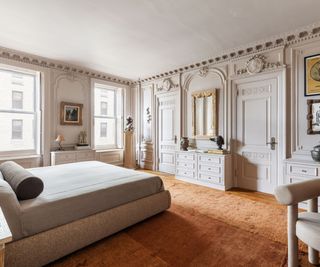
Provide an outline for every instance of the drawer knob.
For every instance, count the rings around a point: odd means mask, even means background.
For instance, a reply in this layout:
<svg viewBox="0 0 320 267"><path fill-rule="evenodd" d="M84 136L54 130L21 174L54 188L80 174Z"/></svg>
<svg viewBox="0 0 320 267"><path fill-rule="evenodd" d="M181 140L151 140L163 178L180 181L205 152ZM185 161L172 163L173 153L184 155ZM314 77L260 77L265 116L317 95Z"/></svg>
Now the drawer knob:
<svg viewBox="0 0 320 267"><path fill-rule="evenodd" d="M302 170L303 173L307 173L307 170Z"/></svg>

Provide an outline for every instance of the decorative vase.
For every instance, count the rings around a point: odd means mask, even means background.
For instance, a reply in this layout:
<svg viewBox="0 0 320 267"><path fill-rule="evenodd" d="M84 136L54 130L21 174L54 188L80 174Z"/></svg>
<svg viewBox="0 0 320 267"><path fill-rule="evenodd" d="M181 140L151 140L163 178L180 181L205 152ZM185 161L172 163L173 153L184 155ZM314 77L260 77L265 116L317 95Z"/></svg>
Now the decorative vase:
<svg viewBox="0 0 320 267"><path fill-rule="evenodd" d="M311 152L311 155L314 161L316 162L320 162L320 145L316 145L318 146L315 146Z"/></svg>
<svg viewBox="0 0 320 267"><path fill-rule="evenodd" d="M188 151L189 141L188 137L182 137L180 143L181 146L180 146L183 151Z"/></svg>

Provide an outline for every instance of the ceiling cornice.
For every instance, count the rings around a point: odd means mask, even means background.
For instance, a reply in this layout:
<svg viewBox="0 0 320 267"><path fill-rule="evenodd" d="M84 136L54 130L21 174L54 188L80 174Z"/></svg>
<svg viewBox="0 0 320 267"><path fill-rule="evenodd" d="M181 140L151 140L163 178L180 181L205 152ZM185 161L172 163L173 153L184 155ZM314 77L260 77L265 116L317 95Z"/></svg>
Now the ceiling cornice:
<svg viewBox="0 0 320 267"><path fill-rule="evenodd" d="M311 25L306 26L294 31L288 32L259 41L243 46L225 51L209 59L203 60L196 63L178 68L162 73L135 81L134 84L144 83L159 79L168 77L173 75L200 68L206 66L218 64L236 59L253 54L273 49L278 47L282 47L296 44L311 39L320 38L320 21Z"/></svg>
<svg viewBox="0 0 320 267"><path fill-rule="evenodd" d="M4 58L24 63L35 65L47 68L61 70L70 73L75 73L87 76L91 78L94 78L108 81L118 83L125 85L130 85L134 82L131 80L97 71L90 69L65 63L65 62L50 59L30 54L24 52L18 51L3 47L0 47L0 58Z"/></svg>

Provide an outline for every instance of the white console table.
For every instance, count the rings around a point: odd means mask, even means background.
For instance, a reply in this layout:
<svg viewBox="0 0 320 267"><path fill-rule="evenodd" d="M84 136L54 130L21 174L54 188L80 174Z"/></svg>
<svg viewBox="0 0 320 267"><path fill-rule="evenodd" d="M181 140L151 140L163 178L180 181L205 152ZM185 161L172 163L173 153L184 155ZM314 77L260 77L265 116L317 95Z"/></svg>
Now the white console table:
<svg viewBox="0 0 320 267"><path fill-rule="evenodd" d="M181 180L214 188L222 190L226 190L230 189L233 185L233 181L231 167L232 159L231 154L227 154L223 155L215 154L202 153L191 151L176 151L175 155L176 165L176 178Z"/></svg>
<svg viewBox="0 0 320 267"><path fill-rule="evenodd" d="M56 151L52 151L51 154L51 165L56 165L69 163L85 161L95 160L95 151L90 149L86 150L76 150Z"/></svg>

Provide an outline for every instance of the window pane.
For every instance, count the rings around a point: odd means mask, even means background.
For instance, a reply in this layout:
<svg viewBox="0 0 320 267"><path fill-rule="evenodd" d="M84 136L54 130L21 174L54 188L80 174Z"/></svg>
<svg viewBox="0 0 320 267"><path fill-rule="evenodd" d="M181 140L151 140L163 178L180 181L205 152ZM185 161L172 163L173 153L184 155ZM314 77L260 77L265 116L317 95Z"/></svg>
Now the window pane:
<svg viewBox="0 0 320 267"><path fill-rule="evenodd" d="M30 150L34 150L35 148L34 126L34 122L35 116L32 114L26 114L8 113L0 112L0 129L7 129L0 131L0 151Z"/></svg>
<svg viewBox="0 0 320 267"><path fill-rule="evenodd" d="M35 76L33 75L25 74L21 73L2 69L0 72L0 109L3 110L21 109L28 112L35 112ZM19 97L17 92L21 95ZM17 79L20 82L16 82ZM22 97L22 100L19 99ZM17 107L14 106L17 105Z"/></svg>
<svg viewBox="0 0 320 267"><path fill-rule="evenodd" d="M115 110L114 112L115 106L115 91L113 90L96 87L95 90L95 116L107 116L111 117L115 116Z"/></svg>
<svg viewBox="0 0 320 267"><path fill-rule="evenodd" d="M98 146L106 146L115 145L116 141L116 136L115 119L95 118L95 123L94 121L95 129L95 145Z"/></svg>
<svg viewBox="0 0 320 267"><path fill-rule="evenodd" d="M12 91L12 108L15 109L23 109L23 92L19 91Z"/></svg>
<svg viewBox="0 0 320 267"><path fill-rule="evenodd" d="M106 102L101 102L101 115L108 115L108 103Z"/></svg>

